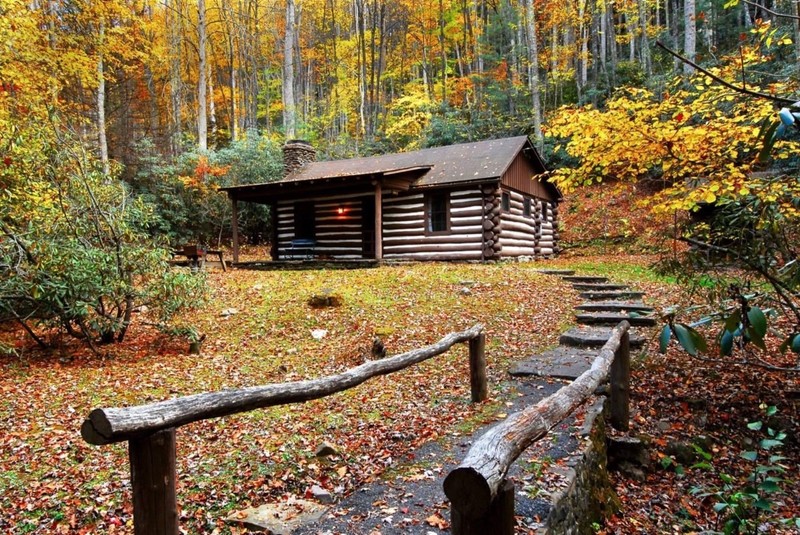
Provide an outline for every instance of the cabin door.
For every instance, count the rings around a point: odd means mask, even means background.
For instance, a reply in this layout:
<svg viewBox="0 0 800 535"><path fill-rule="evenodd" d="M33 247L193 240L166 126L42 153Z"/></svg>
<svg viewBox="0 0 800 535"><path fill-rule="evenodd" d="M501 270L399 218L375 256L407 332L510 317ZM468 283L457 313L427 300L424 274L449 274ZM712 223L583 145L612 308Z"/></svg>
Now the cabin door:
<svg viewBox="0 0 800 535"><path fill-rule="evenodd" d="M376 237L375 226L375 202L373 198L370 197L362 199L361 203L362 231L362 254L364 258L375 258Z"/></svg>

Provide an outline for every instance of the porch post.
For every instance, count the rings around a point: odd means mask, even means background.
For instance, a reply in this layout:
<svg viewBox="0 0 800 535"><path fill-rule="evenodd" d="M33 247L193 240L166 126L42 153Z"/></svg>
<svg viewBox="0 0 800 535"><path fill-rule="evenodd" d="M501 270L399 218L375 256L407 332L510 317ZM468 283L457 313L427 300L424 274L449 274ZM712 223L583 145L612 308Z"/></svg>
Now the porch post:
<svg viewBox="0 0 800 535"><path fill-rule="evenodd" d="M232 237L233 259L233 263L238 263L239 259L239 244L238 221L238 202L235 197L231 197L232 207Z"/></svg>
<svg viewBox="0 0 800 535"><path fill-rule="evenodd" d="M382 246L383 248L382 239L382 185L379 179L375 186L375 260L382 260Z"/></svg>
<svg viewBox="0 0 800 535"><path fill-rule="evenodd" d="M277 203L269 204L270 218L270 232L271 260L275 261L279 259L278 229Z"/></svg>

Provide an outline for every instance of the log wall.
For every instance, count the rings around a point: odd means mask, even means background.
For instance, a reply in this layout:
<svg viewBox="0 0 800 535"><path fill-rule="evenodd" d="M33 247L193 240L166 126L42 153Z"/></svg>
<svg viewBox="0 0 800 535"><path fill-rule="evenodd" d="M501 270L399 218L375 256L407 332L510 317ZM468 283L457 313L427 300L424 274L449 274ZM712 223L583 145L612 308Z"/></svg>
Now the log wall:
<svg viewBox="0 0 800 535"><path fill-rule="evenodd" d="M467 190L450 191L450 223L448 232L429 234L425 230L426 217L425 197L423 193L404 193L384 197L383 210L383 256L388 259L407 258L411 259L464 260L480 260L482 256L483 233L481 225L483 218L483 195L477 186Z"/></svg>
<svg viewBox="0 0 800 535"><path fill-rule="evenodd" d="M303 200L313 201L315 210L315 239L317 244L313 255L319 257L332 257L344 259L358 259L363 258L362 202L365 198L370 203L374 197L370 191L360 195L347 194L314 198ZM295 203L291 201L280 201L277 205L277 217L278 259L283 260L308 257L308 252L300 250L299 254L291 252L291 241L295 239L294 210ZM344 209L344 214L337 213L340 207Z"/></svg>
<svg viewBox="0 0 800 535"><path fill-rule="evenodd" d="M426 198L424 193L406 192L383 196L383 257L389 259L444 260L486 260L524 256L548 257L557 253L557 203L531 196L531 217L523 216L524 195L492 183L467 189L450 191L449 228L447 232L426 233ZM323 196L304 200L313 201L315 210L315 257L345 259L364 259L362 202L373 202L374 192L366 191L362 193ZM309 251L291 251L291 243L295 238L295 201L281 201L277 203L276 220L278 250L277 258L282 260L306 258ZM510 211L502 212L500 199L503 192L508 193L510 198ZM338 208L344 208L344 213L338 214Z"/></svg>
<svg viewBox="0 0 800 535"><path fill-rule="evenodd" d="M528 196L518 192L504 188L501 192L509 195L510 206L508 211L500 211L500 230L498 239L501 246L499 256L507 258L525 256L547 257L551 256L557 252L557 204L548 200ZM531 216L524 216L524 201L526 197L531 198Z"/></svg>

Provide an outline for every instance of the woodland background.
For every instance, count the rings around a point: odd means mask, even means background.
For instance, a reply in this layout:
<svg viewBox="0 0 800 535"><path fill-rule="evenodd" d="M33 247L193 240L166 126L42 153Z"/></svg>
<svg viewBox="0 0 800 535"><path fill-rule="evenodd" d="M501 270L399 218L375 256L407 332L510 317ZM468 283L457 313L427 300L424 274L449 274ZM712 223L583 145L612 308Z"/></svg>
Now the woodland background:
<svg viewBox="0 0 800 535"><path fill-rule="evenodd" d="M689 81L694 69L655 45L656 39L732 81L773 95L790 93L800 55L797 3L788 1L652 0L595 1L503 0L481 1L290 0L38 1L1 0L0 11L0 149L0 179L6 188L30 189L30 178L52 169L54 175L68 173L64 165L82 158L101 174L121 179L129 193L156 207L149 233L166 235L170 241L195 240L213 244L228 237L227 208L215 186L279 179L282 174L279 147L286 138L310 139L323 160L527 133L534 138L554 168L604 157L626 159L642 149L660 159L678 157L669 139L647 139L649 146L592 149L555 151L562 139L598 136L591 129L605 125L612 138L631 133L629 125L611 122L603 112L618 88L639 88L639 94L624 93L620 105L632 122L644 108L656 108L681 91L680 102L656 116L658 130L679 130L689 120L702 124L721 116L734 116L739 130L720 134L755 146L754 125L776 110L769 101L758 105L732 92L722 93L709 80ZM243 221L249 240L259 242L265 235L263 213L251 206ZM578 125L543 138L547 117ZM660 164L637 167L632 178L663 178ZM626 179L619 170L604 169L604 180ZM705 96L705 110L680 110ZM689 147L709 167L726 167ZM562 180L561 187L586 180L585 168L581 177ZM578 105L602 111L589 119ZM732 164L740 169L746 160L739 153Z"/></svg>

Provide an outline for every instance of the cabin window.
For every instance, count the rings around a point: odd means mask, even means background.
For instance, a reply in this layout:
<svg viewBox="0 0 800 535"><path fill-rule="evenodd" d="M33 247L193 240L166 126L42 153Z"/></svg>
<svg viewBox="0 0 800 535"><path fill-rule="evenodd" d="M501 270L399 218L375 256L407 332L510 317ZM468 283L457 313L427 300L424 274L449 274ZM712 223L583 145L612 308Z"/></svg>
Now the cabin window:
<svg viewBox="0 0 800 535"><path fill-rule="evenodd" d="M428 194L426 206L427 213L426 232L431 233L446 232L449 230L450 218L450 201L448 192L437 192Z"/></svg>
<svg viewBox="0 0 800 535"><path fill-rule="evenodd" d="M501 207L502 211L507 212L511 211L510 210L510 197L508 193L504 192L503 191L501 198Z"/></svg>
<svg viewBox="0 0 800 535"><path fill-rule="evenodd" d="M294 217L295 239L305 239L314 240L316 236L315 213L315 207L313 202L296 202L294 206Z"/></svg>
<svg viewBox="0 0 800 535"><path fill-rule="evenodd" d="M530 197L525 197L523 200L523 213L524 217L531 217L532 213L532 201Z"/></svg>

